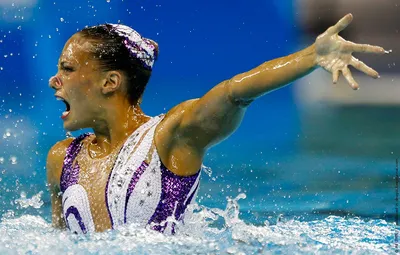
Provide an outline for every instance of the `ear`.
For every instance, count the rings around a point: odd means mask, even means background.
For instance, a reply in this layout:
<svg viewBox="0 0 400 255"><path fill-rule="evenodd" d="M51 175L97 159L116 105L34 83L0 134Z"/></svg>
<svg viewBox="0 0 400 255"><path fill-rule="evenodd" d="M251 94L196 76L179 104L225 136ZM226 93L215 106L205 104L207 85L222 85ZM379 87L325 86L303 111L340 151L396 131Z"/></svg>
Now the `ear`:
<svg viewBox="0 0 400 255"><path fill-rule="evenodd" d="M106 95L114 92L121 88L120 87L122 83L122 76L120 72L115 71L111 71L106 73L105 81L102 87L102 93Z"/></svg>

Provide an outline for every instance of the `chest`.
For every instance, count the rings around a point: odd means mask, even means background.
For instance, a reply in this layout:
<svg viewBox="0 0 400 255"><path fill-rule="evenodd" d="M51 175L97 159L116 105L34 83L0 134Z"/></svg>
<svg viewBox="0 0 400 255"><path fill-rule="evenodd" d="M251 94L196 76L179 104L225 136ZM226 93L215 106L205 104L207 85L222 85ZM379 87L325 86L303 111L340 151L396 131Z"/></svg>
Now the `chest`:
<svg viewBox="0 0 400 255"><path fill-rule="evenodd" d="M115 157L111 155L101 159L93 159L88 157L87 153L83 152L76 157L75 164L78 164L80 169L78 183L84 187L87 192L89 196L95 198L99 196L104 197L104 194L109 177L115 162Z"/></svg>
<svg viewBox="0 0 400 255"><path fill-rule="evenodd" d="M106 189L108 180L114 164L115 160L111 155L101 159L92 159L87 155L85 145L74 161L74 166L79 168L79 173L77 177L77 183L80 186L86 195L84 196L87 201L88 208L81 210L82 212L87 211L92 219L94 227L96 231L102 231L111 228L111 224L108 213L106 203Z"/></svg>

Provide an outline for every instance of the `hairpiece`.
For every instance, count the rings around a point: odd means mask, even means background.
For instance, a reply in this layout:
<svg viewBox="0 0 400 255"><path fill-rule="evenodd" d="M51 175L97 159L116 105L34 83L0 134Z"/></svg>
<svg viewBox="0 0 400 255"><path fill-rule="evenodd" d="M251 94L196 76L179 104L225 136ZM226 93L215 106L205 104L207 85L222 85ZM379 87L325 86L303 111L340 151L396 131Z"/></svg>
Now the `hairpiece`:
<svg viewBox="0 0 400 255"><path fill-rule="evenodd" d="M129 51L133 57L137 58L143 65L143 67L151 71L154 63L157 58L157 52L155 47L149 39L143 37L136 31L130 27L125 25L117 24L107 24L113 27L110 29L119 35L119 36L123 38L123 42L125 46Z"/></svg>

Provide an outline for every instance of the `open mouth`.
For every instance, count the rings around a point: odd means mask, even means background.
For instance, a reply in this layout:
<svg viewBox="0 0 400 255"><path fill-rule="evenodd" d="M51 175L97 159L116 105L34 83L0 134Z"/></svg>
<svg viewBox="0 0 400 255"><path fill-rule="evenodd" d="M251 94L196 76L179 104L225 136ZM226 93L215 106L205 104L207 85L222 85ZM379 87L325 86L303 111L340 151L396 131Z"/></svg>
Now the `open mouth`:
<svg viewBox="0 0 400 255"><path fill-rule="evenodd" d="M66 109L62 114L61 118L64 119L69 115L70 111L70 104L64 99L60 97L56 96L56 99L59 101L65 102L63 103L66 105Z"/></svg>

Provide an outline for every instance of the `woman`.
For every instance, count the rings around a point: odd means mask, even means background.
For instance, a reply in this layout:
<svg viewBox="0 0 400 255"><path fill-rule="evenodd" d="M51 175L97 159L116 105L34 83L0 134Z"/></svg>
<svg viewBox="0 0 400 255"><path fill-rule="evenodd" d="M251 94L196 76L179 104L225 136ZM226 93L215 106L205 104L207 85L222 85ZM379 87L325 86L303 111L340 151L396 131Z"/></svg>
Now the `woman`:
<svg viewBox="0 0 400 255"><path fill-rule="evenodd" d="M55 144L49 152L47 163L48 180L52 196L52 220L54 226L62 228L66 226L74 232L81 233L111 229L129 223L134 223L164 232L174 232L174 220L182 220L187 205L194 200L198 188L201 165L207 149L225 139L237 129L250 103L265 94L309 73L320 66L333 74L333 82L336 83L341 72L353 89L359 89L348 68L348 64L377 79L378 73L352 56L352 52L386 53L382 47L356 44L346 41L337 34L352 22L352 15L348 14L316 39L313 45L294 54L267 62L250 71L238 75L217 85L201 98L186 101L174 107L165 115L150 117L144 114L140 106L141 98L158 54L158 47L155 42L142 37L131 28L121 25L106 24L83 29L68 40L59 59L58 73L50 79L50 85L55 91L56 98L65 102L67 110L62 114L65 129L72 131L84 128L92 128L95 134L84 134L75 139L69 138Z"/></svg>

